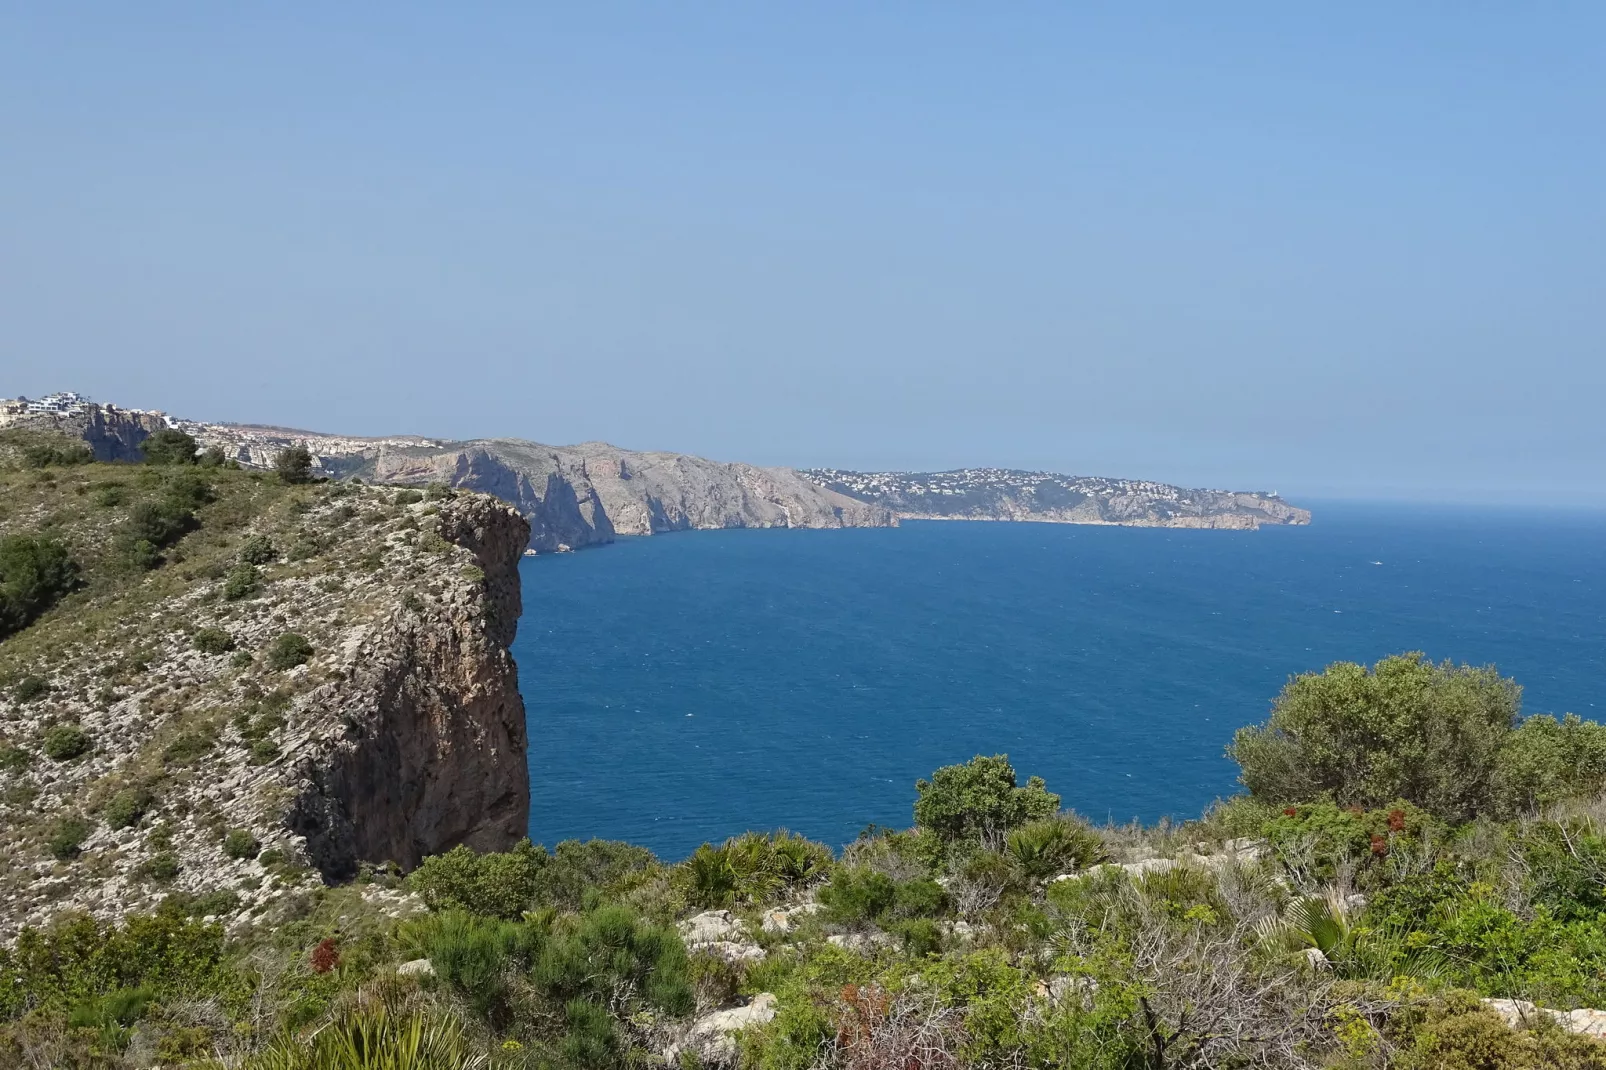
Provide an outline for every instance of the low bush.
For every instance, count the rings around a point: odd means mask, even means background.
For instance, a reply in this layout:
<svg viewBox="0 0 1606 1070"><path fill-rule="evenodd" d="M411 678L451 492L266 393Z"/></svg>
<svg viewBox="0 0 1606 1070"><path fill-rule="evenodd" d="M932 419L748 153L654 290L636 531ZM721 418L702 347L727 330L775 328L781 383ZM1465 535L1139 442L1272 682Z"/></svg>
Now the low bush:
<svg viewBox="0 0 1606 1070"><path fill-rule="evenodd" d="M1005 838L1005 850L1028 879L1041 880L1069 870L1084 868L1104 858L1103 839L1083 821L1067 815L1030 822L1010 831Z"/></svg>
<svg viewBox="0 0 1606 1070"><path fill-rule="evenodd" d="M239 601L253 596L260 590L262 578L260 571L253 564L241 564L228 571L222 590L222 597L228 601Z"/></svg>
<svg viewBox="0 0 1606 1070"><path fill-rule="evenodd" d="M433 911L454 910L487 917L516 918L535 905L540 875L551 860L545 850L526 839L508 852L477 854L462 845L447 853L427 858L409 877L409 884Z"/></svg>
<svg viewBox="0 0 1606 1070"><path fill-rule="evenodd" d="M424 496L420 491L411 489L404 489L396 492L394 499L394 504L400 506L414 504L423 500Z"/></svg>
<svg viewBox="0 0 1606 1070"><path fill-rule="evenodd" d="M79 584L79 568L63 543L53 538L24 535L0 536L0 640L25 627Z"/></svg>
<svg viewBox="0 0 1606 1070"><path fill-rule="evenodd" d="M137 872L141 875L159 882L165 882L176 878L182 867L173 851L165 850L154 854L138 867Z"/></svg>
<svg viewBox="0 0 1606 1070"><path fill-rule="evenodd" d="M216 745L216 740L208 733L197 730L187 730L178 734L164 748L162 754L164 763L170 765L187 765L192 764L212 750Z"/></svg>
<svg viewBox="0 0 1606 1070"><path fill-rule="evenodd" d="M15 701L21 703L30 702L46 694L51 690L49 685L43 678L36 676L27 676L17 683L12 692L12 696Z"/></svg>
<svg viewBox="0 0 1606 1070"><path fill-rule="evenodd" d="M246 565L257 566L268 564L277 558L277 550L269 538L259 534L248 536L242 545L238 555L239 562Z"/></svg>
<svg viewBox="0 0 1606 1070"><path fill-rule="evenodd" d="M93 742L91 737L81 726L74 724L60 724L47 729L41 740L41 748L48 757L56 761L69 761L82 756L92 750Z"/></svg>
<svg viewBox="0 0 1606 1070"><path fill-rule="evenodd" d="M140 448L146 463L154 465L185 465L194 464L196 460L197 444L194 438L185 432L172 428L165 428L152 433L141 443Z"/></svg>
<svg viewBox="0 0 1606 1070"><path fill-rule="evenodd" d="M49 829L46 843L51 854L59 860L69 860L78 856L81 851L81 846L90 834L91 826L83 819L76 816L65 816L52 823Z"/></svg>
<svg viewBox="0 0 1606 1070"><path fill-rule="evenodd" d="M101 814L103 820L108 827L115 830L130 827L137 824L154 803L154 796L149 790L139 787L132 787L121 790L108 801Z"/></svg>
<svg viewBox="0 0 1606 1070"><path fill-rule="evenodd" d="M230 859L243 860L255 859L260 852L260 843L250 831L243 829L233 829L228 832L223 841L223 851Z"/></svg>
<svg viewBox="0 0 1606 1070"><path fill-rule="evenodd" d="M948 841L975 840L997 848L1008 831L1029 822L1051 817L1059 810L1060 796L1048 792L1042 778L1032 776L1024 787L1017 787L1015 771L1005 755L986 756L978 755L965 764L942 767L935 771L931 779L918 781L914 815L917 826L930 829Z"/></svg>
<svg viewBox="0 0 1606 1070"><path fill-rule="evenodd" d="M267 666L274 671L282 671L299 666L310 660L314 653L313 645L304 637L295 633L284 633L274 640L267 651Z"/></svg>
<svg viewBox="0 0 1606 1070"><path fill-rule="evenodd" d="M229 632L219 627L203 627L194 633L191 641L194 648L202 653L215 655L229 652L235 648L235 641Z"/></svg>
<svg viewBox="0 0 1606 1070"><path fill-rule="evenodd" d="M719 846L704 844L676 871L693 903L707 907L723 906L733 902L760 904L824 878L833 862L830 848L782 830L773 834L749 833L729 839Z"/></svg>

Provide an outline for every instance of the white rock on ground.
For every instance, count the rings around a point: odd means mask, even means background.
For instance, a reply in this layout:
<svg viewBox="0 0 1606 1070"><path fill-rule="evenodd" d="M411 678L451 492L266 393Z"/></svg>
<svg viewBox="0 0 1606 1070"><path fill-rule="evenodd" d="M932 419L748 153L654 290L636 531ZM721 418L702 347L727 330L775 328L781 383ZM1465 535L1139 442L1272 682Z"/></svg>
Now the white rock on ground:
<svg viewBox="0 0 1606 1070"><path fill-rule="evenodd" d="M1606 1011L1587 1008L1563 1011L1539 1007L1529 1001L1500 998L1484 998L1481 1002L1499 1015L1510 1028L1525 1028L1533 1026L1543 1017L1548 1017L1569 1032L1606 1040Z"/></svg>
<svg viewBox="0 0 1606 1070"><path fill-rule="evenodd" d="M879 929L873 929L863 932L834 934L827 937L827 943L857 954L865 955L872 954L878 949L893 945L896 941L895 937Z"/></svg>
<svg viewBox="0 0 1606 1070"><path fill-rule="evenodd" d="M720 1065L733 1063L737 1052L735 1034L746 1027L767 1023L775 1017L777 999L772 993L761 993L744 1006L714 1011L695 1020L682 1038L665 1051L666 1062L674 1066L683 1052L693 1053L704 1065Z"/></svg>
<svg viewBox="0 0 1606 1070"><path fill-rule="evenodd" d="M761 924L763 931L774 933L787 933L796 928L800 917L815 913L822 909L822 905L815 902L808 902L794 907L769 911L764 916Z"/></svg>
<svg viewBox="0 0 1606 1070"><path fill-rule="evenodd" d="M726 910L703 912L681 923L678 927L689 953L712 955L732 964L762 960L765 956L764 950L750 939L742 923Z"/></svg>
<svg viewBox="0 0 1606 1070"><path fill-rule="evenodd" d="M683 940L689 945L735 940L745 935L742 925L728 910L715 910L701 913L680 923L678 927Z"/></svg>
<svg viewBox="0 0 1606 1070"><path fill-rule="evenodd" d="M432 963L428 958L420 958L400 964L396 969L397 975L403 976L431 977L437 975Z"/></svg>

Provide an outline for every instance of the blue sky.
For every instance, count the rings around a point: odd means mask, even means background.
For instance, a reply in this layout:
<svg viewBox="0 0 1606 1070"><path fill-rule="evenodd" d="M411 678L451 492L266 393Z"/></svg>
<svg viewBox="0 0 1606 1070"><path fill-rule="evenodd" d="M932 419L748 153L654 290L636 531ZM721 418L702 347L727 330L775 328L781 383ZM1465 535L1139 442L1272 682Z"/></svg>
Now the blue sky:
<svg viewBox="0 0 1606 1070"><path fill-rule="evenodd" d="M0 4L0 394L67 388L186 415L347 431L608 441L774 464L936 468L985 463L1331 496L1523 501L1539 490L1606 502L1606 19L1601 4L1112 5L850 4L153 4Z"/></svg>

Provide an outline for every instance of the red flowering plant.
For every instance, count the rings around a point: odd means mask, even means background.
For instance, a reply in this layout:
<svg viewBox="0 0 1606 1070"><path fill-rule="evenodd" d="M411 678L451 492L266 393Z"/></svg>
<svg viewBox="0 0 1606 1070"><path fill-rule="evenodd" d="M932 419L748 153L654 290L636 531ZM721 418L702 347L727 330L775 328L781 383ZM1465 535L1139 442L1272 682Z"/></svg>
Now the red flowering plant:
<svg viewBox="0 0 1606 1070"><path fill-rule="evenodd" d="M318 943L309 954L309 966L315 973L324 974L328 973L340 965L341 959L336 941L332 938L325 938Z"/></svg>

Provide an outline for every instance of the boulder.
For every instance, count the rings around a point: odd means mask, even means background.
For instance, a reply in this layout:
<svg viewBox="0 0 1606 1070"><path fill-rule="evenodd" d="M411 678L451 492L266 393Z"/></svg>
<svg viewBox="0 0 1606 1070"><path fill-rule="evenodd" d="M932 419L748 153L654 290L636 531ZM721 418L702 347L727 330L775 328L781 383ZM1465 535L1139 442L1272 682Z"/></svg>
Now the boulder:
<svg viewBox="0 0 1606 1070"><path fill-rule="evenodd" d="M1564 1011L1540 1007L1526 1000L1499 998L1484 998L1481 1003L1493 1011L1510 1027L1515 1029L1530 1028L1546 1016L1568 1032L1606 1040L1606 1011L1587 1008Z"/></svg>
<svg viewBox="0 0 1606 1070"><path fill-rule="evenodd" d="M396 969L397 976L432 977L437 974L429 958L420 958L400 964Z"/></svg>
<svg viewBox="0 0 1606 1070"><path fill-rule="evenodd" d="M763 931L782 934L790 932L797 927L799 918L815 913L822 909L821 905L815 902L808 902L794 907L768 911L764 916L761 924Z"/></svg>
<svg viewBox="0 0 1606 1070"><path fill-rule="evenodd" d="M736 1034L746 1027L767 1023L775 1017L777 999L772 993L760 993L744 1006L717 1010L696 1019L681 1038L664 1052L666 1061L672 1066L677 1064L682 1053L692 1053L704 1065L733 1065L737 1053Z"/></svg>
<svg viewBox="0 0 1606 1070"><path fill-rule="evenodd" d="M714 910L701 913L680 923L678 927L680 933L687 946L742 939L746 935L742 925L728 910Z"/></svg>
<svg viewBox="0 0 1606 1070"><path fill-rule="evenodd" d="M870 955L882 948L896 944L896 938L881 930L872 928L868 931L834 934L827 937L827 943L859 955Z"/></svg>

